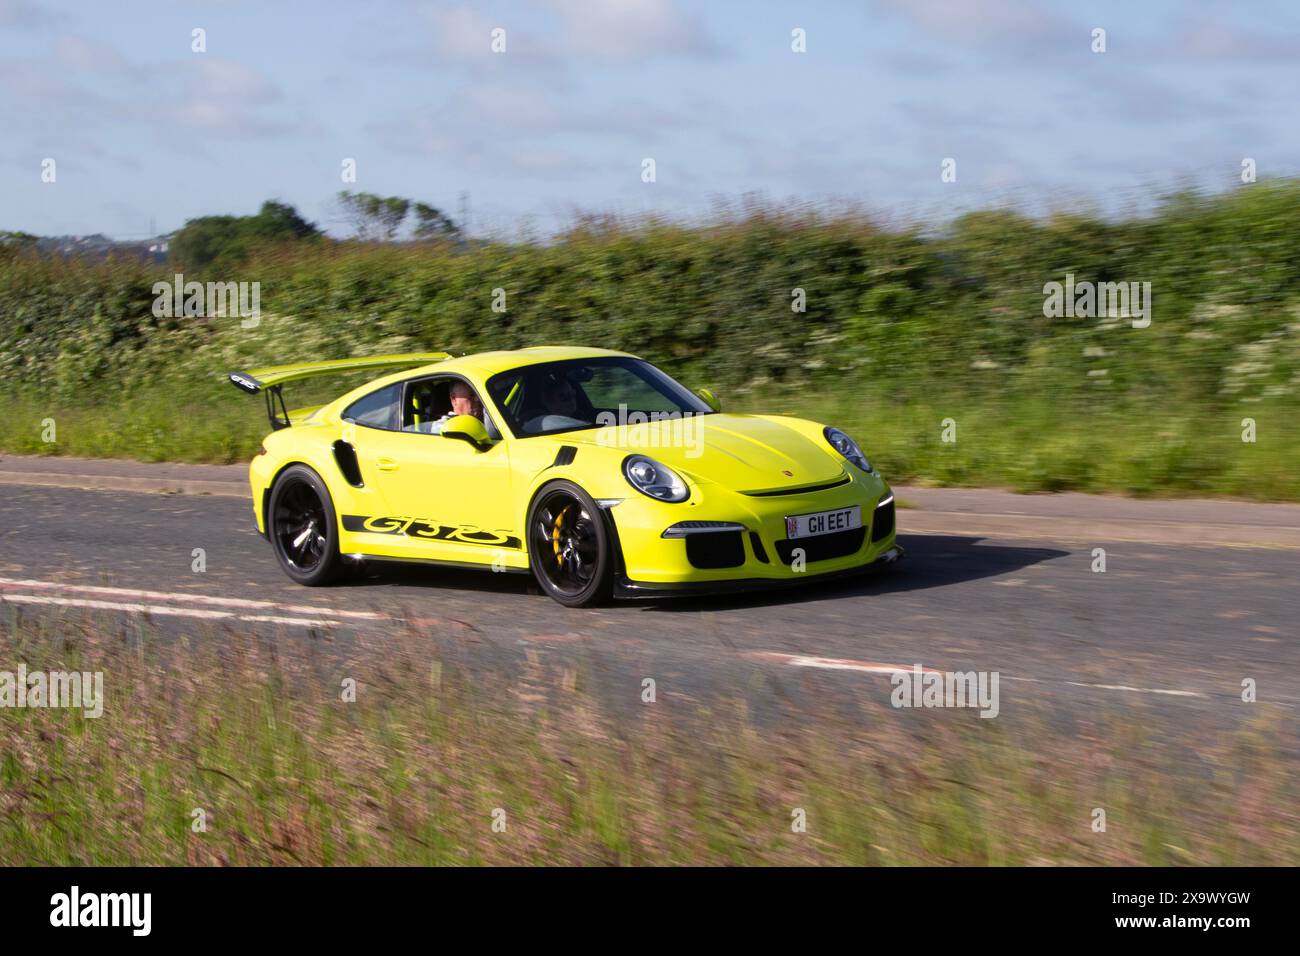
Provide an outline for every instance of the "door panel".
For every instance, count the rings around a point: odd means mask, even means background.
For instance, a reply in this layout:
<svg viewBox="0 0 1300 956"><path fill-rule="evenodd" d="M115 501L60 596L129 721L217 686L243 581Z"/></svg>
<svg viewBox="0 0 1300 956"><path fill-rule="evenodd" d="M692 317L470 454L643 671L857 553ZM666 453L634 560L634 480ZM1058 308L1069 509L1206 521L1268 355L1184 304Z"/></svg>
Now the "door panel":
<svg viewBox="0 0 1300 956"><path fill-rule="evenodd" d="M507 443L501 440L482 452L463 440L432 434L360 428L355 430L354 443L362 471L383 513L344 516L344 528L366 552L397 557L423 558L491 565L494 560L507 567L525 567L526 563L512 505L511 480Z"/></svg>

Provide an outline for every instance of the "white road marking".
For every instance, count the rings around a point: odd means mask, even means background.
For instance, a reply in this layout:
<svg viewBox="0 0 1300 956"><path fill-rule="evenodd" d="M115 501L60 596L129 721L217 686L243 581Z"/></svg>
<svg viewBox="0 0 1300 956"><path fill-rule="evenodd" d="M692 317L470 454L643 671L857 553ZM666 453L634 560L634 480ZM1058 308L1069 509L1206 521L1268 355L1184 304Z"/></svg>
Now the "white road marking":
<svg viewBox="0 0 1300 956"><path fill-rule="evenodd" d="M139 604L133 604L85 599L78 599L6 592L0 595L0 599L8 602L20 604L80 607L92 609L113 610L191 617L203 619L229 619L235 616L233 612Z"/></svg>
<svg viewBox="0 0 1300 956"><path fill-rule="evenodd" d="M0 578L0 596L8 586L27 590L42 590L103 595L109 597L157 602L163 601L182 602L200 605L288 612L294 614L326 615L330 617L360 620L387 620L389 616L378 612L351 611L328 608L294 605L268 601L204 595L181 592L168 592L86 585L25 579Z"/></svg>
<svg viewBox="0 0 1300 956"><path fill-rule="evenodd" d="M1090 683L1084 683L1072 681L1063 682L1072 686L1140 693L1160 694L1173 696L1192 697L1206 697L1207 695L1199 692L1151 688L1142 688L1124 685L1113 685Z"/></svg>
<svg viewBox="0 0 1300 956"><path fill-rule="evenodd" d="M240 615L230 611L210 610L206 609L70 598L7 592L0 592L0 601L21 604L84 608L85 609L119 611L144 614L193 618L209 620L231 619L247 622L266 622L309 627L337 627L341 622L329 620L282 617L260 615Z"/></svg>
<svg viewBox="0 0 1300 956"><path fill-rule="evenodd" d="M900 665L810 656L793 655L774 652L760 652L758 656L796 666L835 670L846 670L869 673L892 674L898 672L912 673L914 665ZM930 670L923 667L922 672Z"/></svg>
<svg viewBox="0 0 1300 956"><path fill-rule="evenodd" d="M243 622L260 623L268 623L327 628L340 626L342 622L325 619L314 619L296 618L268 615L240 615L238 619Z"/></svg>
<svg viewBox="0 0 1300 956"><path fill-rule="evenodd" d="M771 652L755 652L749 655L794 666L834 670L843 670L879 674L912 673L916 665L901 665ZM1209 698L1207 693L1185 690L1135 687L1127 685L1088 683L1062 679L1048 680L1000 674L1000 679L1005 680L1038 683L1054 683L1083 688L1195 698ZM920 666L921 673L943 673L935 668Z"/></svg>

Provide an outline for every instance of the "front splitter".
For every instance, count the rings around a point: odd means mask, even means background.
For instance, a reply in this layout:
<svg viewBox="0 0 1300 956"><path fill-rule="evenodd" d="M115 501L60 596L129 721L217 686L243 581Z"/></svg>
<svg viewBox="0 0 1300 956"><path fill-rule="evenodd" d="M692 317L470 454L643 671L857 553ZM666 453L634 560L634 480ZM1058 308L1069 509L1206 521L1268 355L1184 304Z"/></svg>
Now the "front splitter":
<svg viewBox="0 0 1300 956"><path fill-rule="evenodd" d="M794 578L752 578L716 581L660 583L632 581L623 574L616 575L613 596L620 600L652 599L666 597L741 593L783 587L796 587L854 577L880 570L896 563L905 557L905 549L896 543L867 564L831 572L804 575Z"/></svg>

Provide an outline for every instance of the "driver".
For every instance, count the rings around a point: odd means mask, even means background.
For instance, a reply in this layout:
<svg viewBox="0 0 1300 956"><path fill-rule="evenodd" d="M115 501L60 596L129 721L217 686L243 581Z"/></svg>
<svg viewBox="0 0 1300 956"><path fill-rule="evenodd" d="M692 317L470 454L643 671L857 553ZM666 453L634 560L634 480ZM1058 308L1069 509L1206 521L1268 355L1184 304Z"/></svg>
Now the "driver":
<svg viewBox="0 0 1300 956"><path fill-rule="evenodd" d="M546 381L543 391L543 399L548 413L572 418L577 416L578 409L577 392L571 380L566 375L560 375Z"/></svg>
<svg viewBox="0 0 1300 956"><path fill-rule="evenodd" d="M551 373L546 375L540 383L541 411L524 424L523 429L528 435L581 426L587 424L580 409L579 389L567 375Z"/></svg>
<svg viewBox="0 0 1300 956"><path fill-rule="evenodd" d="M470 415L484 421L484 411L482 403L471 387L464 382L456 381L450 386L449 395L451 410L438 419L429 423L429 430L431 434L440 434L444 425L454 417L462 415Z"/></svg>

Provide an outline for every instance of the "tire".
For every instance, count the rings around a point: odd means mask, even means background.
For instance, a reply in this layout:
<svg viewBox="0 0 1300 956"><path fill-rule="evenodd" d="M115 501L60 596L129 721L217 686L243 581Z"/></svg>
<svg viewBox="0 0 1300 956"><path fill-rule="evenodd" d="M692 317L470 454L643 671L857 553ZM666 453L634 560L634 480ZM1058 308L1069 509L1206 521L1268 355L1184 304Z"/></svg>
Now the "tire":
<svg viewBox="0 0 1300 956"><path fill-rule="evenodd" d="M304 465L293 465L280 474L273 486L267 512L268 535L282 569L294 581L305 586L324 586L340 577L343 564L338 545L338 525L330 494L324 482L315 471Z"/></svg>
<svg viewBox="0 0 1300 956"><path fill-rule="evenodd" d="M568 607L585 607L607 602L611 596L613 571L613 541L604 517L592 498L579 486L567 480L558 480L547 485L538 492L529 510L526 537L531 571L542 590L559 603Z"/></svg>

